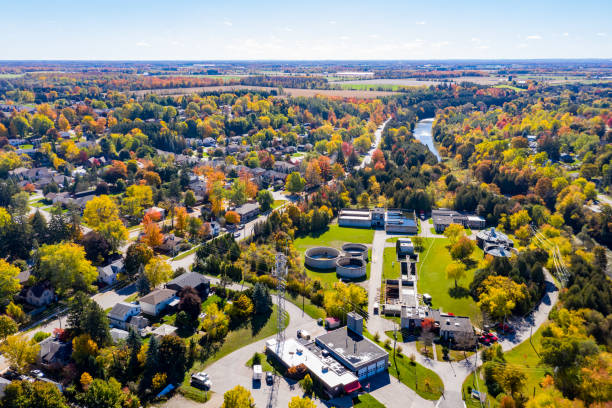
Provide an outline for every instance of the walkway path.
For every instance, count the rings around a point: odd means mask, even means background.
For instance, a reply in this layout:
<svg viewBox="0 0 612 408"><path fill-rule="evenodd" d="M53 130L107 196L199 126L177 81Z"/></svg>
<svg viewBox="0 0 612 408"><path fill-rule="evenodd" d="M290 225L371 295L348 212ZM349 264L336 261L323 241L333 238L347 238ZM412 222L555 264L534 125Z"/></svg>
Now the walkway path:
<svg viewBox="0 0 612 408"><path fill-rule="evenodd" d="M363 169L367 165L371 162L374 151L379 147L381 140L383 131L388 122L392 119L389 117L375 132L375 140L373 144L374 146L369 150L367 154L362 161L359 167Z"/></svg>

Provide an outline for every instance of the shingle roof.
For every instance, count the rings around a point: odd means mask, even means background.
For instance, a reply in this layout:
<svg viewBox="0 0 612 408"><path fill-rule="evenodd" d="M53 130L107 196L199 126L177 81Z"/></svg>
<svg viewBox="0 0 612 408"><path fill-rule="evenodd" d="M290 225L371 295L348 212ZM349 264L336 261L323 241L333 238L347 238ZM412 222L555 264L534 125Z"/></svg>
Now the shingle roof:
<svg viewBox="0 0 612 408"><path fill-rule="evenodd" d="M112 309L108 314L109 316L118 320L123 320L126 314L134 308L138 307L139 306L129 303L124 302L120 302L116 304L115 304Z"/></svg>
<svg viewBox="0 0 612 408"><path fill-rule="evenodd" d="M209 282L209 280L201 274L196 272L189 272L181 275L167 283L166 287L167 286L175 285L184 288L188 286L195 288L201 284Z"/></svg>
<svg viewBox="0 0 612 408"><path fill-rule="evenodd" d="M175 295L176 292L177 291L165 288L163 289L158 289L139 299L140 303L145 303L149 304L156 305L163 301L168 299Z"/></svg>

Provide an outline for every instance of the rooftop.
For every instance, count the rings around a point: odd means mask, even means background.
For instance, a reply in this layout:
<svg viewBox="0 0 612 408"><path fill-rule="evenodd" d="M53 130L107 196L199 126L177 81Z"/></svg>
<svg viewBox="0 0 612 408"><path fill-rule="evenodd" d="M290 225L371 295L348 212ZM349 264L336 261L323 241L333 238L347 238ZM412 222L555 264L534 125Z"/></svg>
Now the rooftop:
<svg viewBox="0 0 612 408"><path fill-rule="evenodd" d="M317 337L316 342L320 345L335 353L353 367L357 367L368 364L369 362L388 355L386 351L368 339L349 331L345 326Z"/></svg>
<svg viewBox="0 0 612 408"><path fill-rule="evenodd" d="M146 303L156 305L163 301L175 296L176 291L169 289L157 289L139 299L140 303Z"/></svg>

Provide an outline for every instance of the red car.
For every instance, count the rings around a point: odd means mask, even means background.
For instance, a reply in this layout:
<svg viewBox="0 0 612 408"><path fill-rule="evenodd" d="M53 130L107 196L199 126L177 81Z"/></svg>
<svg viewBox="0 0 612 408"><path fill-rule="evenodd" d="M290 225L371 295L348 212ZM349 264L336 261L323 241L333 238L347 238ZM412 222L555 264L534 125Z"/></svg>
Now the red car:
<svg viewBox="0 0 612 408"><path fill-rule="evenodd" d="M480 336L478 340L479 340L479 342L485 345L489 345L491 342L491 341L488 337L483 335L484 336Z"/></svg>
<svg viewBox="0 0 612 408"><path fill-rule="evenodd" d="M496 336L492 333L486 333L485 335L491 342L495 342L498 341L498 337Z"/></svg>

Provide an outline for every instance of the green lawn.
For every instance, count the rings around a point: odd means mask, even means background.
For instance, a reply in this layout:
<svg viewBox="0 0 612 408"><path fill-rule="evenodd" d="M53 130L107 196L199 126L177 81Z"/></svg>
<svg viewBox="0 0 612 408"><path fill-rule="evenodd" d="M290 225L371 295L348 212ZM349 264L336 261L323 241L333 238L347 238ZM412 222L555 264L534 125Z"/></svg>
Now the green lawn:
<svg viewBox="0 0 612 408"><path fill-rule="evenodd" d="M422 397L429 400L438 400L442 394L444 387L443 383L439 376L433 371L417 363L412 363L408 357L401 354L394 356L391 348L389 355L389 359L390 365L389 370L389 374L395 377ZM374 341L373 337L368 332L364 332L365 336ZM384 347L384 342L376 342L382 347Z"/></svg>
<svg viewBox="0 0 612 408"><path fill-rule="evenodd" d="M337 224L330 225L325 232L317 235L312 234L308 236L296 238L294 241L294 246L302 255L302 260L306 250L312 247L321 246L327 246L339 249L346 243L360 243L371 244L373 240L374 230L369 229L349 228L339 227ZM335 272L313 270L306 267L306 272L311 279L320 279L324 284L331 285L339 280ZM369 279L370 263L368 262L366 279ZM371 250L370 252L370 260L371 258Z"/></svg>
<svg viewBox="0 0 612 408"><path fill-rule="evenodd" d="M503 85L495 85L494 88L510 89L515 91L518 92L522 92L526 91L525 89L509 85L501 84Z"/></svg>
<svg viewBox="0 0 612 408"><path fill-rule="evenodd" d="M288 201L286 200L274 200L274 201L271 206L272 209L274 210L281 206L282 205Z"/></svg>
<svg viewBox="0 0 612 408"><path fill-rule="evenodd" d="M466 276L458 282L459 289L455 290L453 281L446 278L445 269L452 259L446 246L449 241L445 238L425 238L424 243L424 250L421 254L417 268L419 293L429 293L432 297L432 307L437 308L442 308L444 312L450 312L457 315L468 316L472 319L472 323L477 325L481 318L481 312L468 292L469 285L473 279L475 267L467 271ZM482 250L477 247L472 255L475 265L483 256Z"/></svg>
<svg viewBox="0 0 612 408"><path fill-rule="evenodd" d="M539 348L543 329L546 325L542 325L539 330L534 333L531 342L527 340L517 346L504 354L507 363L519 366L527 376L527 382L522 392L529 397L540 390L540 384L546 374L553 374L552 368L548 366L538 363L540 359L536 353L534 347ZM468 386L486 393L491 407L499 407L499 402L489 395L486 385L482 377L481 369L478 370L478 388L473 373L463 383L463 393L468 408L480 408L478 401L470 397L467 391Z"/></svg>
<svg viewBox="0 0 612 408"><path fill-rule="evenodd" d="M398 279L401 275L401 269L400 262L397 261L396 248L384 248L383 259L383 273L382 277L383 281L387 279Z"/></svg>
<svg viewBox="0 0 612 408"><path fill-rule="evenodd" d="M304 298L300 295L293 297L289 293L285 299L292 303L301 309L304 305L304 312L309 316L314 319L324 318L326 317L326 313L324 309L312 303L310 299Z"/></svg>
<svg viewBox="0 0 612 408"><path fill-rule="evenodd" d="M384 408L385 406L369 394L362 394L357 397L353 398L352 402L354 408Z"/></svg>
<svg viewBox="0 0 612 408"><path fill-rule="evenodd" d="M273 372L275 371L273 366L268 362L266 352L265 354L265 351L260 353L261 361L260 365L262 366L262 370L265 372ZM253 366L253 357L251 357L247 362L245 365L250 368L254 367Z"/></svg>
<svg viewBox="0 0 612 408"><path fill-rule="evenodd" d="M171 259L174 261L177 261L182 259L196 252L200 245L196 245L190 249L179 254L175 257Z"/></svg>

